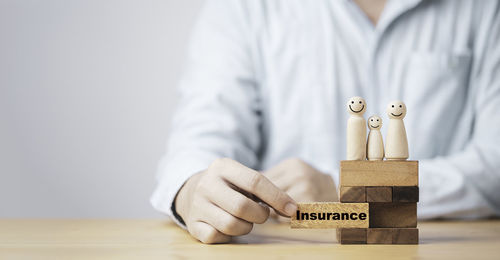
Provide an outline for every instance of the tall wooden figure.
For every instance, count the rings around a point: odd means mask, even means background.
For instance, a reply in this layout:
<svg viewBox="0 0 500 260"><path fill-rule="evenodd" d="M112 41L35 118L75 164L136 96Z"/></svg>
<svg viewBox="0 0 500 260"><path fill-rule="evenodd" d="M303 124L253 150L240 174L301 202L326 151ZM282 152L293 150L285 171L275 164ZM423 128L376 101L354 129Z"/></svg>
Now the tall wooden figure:
<svg viewBox="0 0 500 260"><path fill-rule="evenodd" d="M380 131L382 124L382 119L378 116L374 115L369 118L367 123L370 130L368 135L367 146L367 159L371 161L383 160L384 156L384 147L382 135Z"/></svg>
<svg viewBox="0 0 500 260"><path fill-rule="evenodd" d="M360 97L353 97L349 99L347 105L347 109L350 114L347 124L347 160L365 160L366 156L366 122L363 116L366 110L366 103L364 99Z"/></svg>
<svg viewBox="0 0 500 260"><path fill-rule="evenodd" d="M400 101L394 101L388 104L387 113L390 119L389 122L385 146L385 155L388 160L405 160L409 157L408 144L406 132L403 120L406 114L406 107L404 103Z"/></svg>

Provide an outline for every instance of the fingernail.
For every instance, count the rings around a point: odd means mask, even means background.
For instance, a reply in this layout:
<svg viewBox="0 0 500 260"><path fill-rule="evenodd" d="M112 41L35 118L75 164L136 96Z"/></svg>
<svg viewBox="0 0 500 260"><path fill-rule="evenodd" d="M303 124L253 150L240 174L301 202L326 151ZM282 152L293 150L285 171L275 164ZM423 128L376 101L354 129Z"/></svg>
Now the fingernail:
<svg viewBox="0 0 500 260"><path fill-rule="evenodd" d="M291 202L287 203L284 209L286 214L289 216L291 216L295 213L297 209L297 205Z"/></svg>

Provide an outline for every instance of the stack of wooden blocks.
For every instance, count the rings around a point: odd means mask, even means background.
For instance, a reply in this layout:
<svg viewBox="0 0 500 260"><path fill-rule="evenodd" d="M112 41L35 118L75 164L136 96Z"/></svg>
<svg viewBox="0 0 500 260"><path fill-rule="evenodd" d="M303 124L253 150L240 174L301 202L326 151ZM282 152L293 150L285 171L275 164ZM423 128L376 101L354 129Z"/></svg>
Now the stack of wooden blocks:
<svg viewBox="0 0 500 260"><path fill-rule="evenodd" d="M340 203L369 203L369 228L337 228L337 240L342 244L418 244L417 211L417 203L419 199L418 176L418 161L351 161L340 161Z"/></svg>

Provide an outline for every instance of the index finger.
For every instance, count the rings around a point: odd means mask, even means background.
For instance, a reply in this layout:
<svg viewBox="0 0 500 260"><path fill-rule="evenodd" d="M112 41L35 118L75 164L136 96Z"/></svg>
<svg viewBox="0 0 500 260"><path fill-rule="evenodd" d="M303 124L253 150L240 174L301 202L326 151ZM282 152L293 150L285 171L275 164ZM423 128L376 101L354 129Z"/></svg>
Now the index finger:
<svg viewBox="0 0 500 260"><path fill-rule="evenodd" d="M296 213L297 207L297 203L283 191L277 187L268 179L260 173L232 160L228 160L234 167L225 167L218 173L226 180L239 188L256 196L261 200L285 216L290 216Z"/></svg>

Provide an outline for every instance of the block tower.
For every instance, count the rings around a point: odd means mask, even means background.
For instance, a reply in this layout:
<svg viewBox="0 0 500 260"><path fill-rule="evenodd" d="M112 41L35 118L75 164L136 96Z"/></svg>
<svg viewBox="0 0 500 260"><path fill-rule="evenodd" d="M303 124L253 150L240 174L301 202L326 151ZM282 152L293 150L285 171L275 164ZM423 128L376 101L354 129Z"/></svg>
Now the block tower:
<svg viewBox="0 0 500 260"><path fill-rule="evenodd" d="M370 161L353 160L340 162L340 192L339 197L341 203L361 203L365 202L369 204L369 228L337 228L337 240L342 244L418 244L417 211L417 203L419 199L418 176L418 161Z"/></svg>
<svg viewBox="0 0 500 260"><path fill-rule="evenodd" d="M340 202L325 202L299 203L297 214L291 217L291 228L337 228L337 240L342 244L418 244L419 238L417 226L417 203L419 199L418 174L418 161L408 161L408 144L403 119L406 114L406 105L400 101L392 101L387 108L387 113L390 120L384 149L381 131L382 119L377 116L370 117L367 124L363 116L366 109L366 101L360 97L353 97L348 101L347 106L350 116L347 123L347 145L346 160L340 162L340 183L339 194ZM367 141L366 129L367 125L370 130Z"/></svg>
<svg viewBox="0 0 500 260"><path fill-rule="evenodd" d="M340 186L339 197L341 203L361 203L365 202L369 204L369 228L337 228L337 240L342 244L418 244L417 215L417 203L419 199L418 176L418 161L406 161L409 156L406 132L403 120L406 114L406 105L400 101L391 101L387 107L387 113L389 120L385 149L380 131L382 124L382 119L377 116L370 117L367 125L363 116L366 109L366 101L360 97L353 97L347 102L348 111L350 115L347 125L347 161L340 161ZM366 141L366 124L370 130L367 143ZM383 160L385 154L387 160Z"/></svg>

